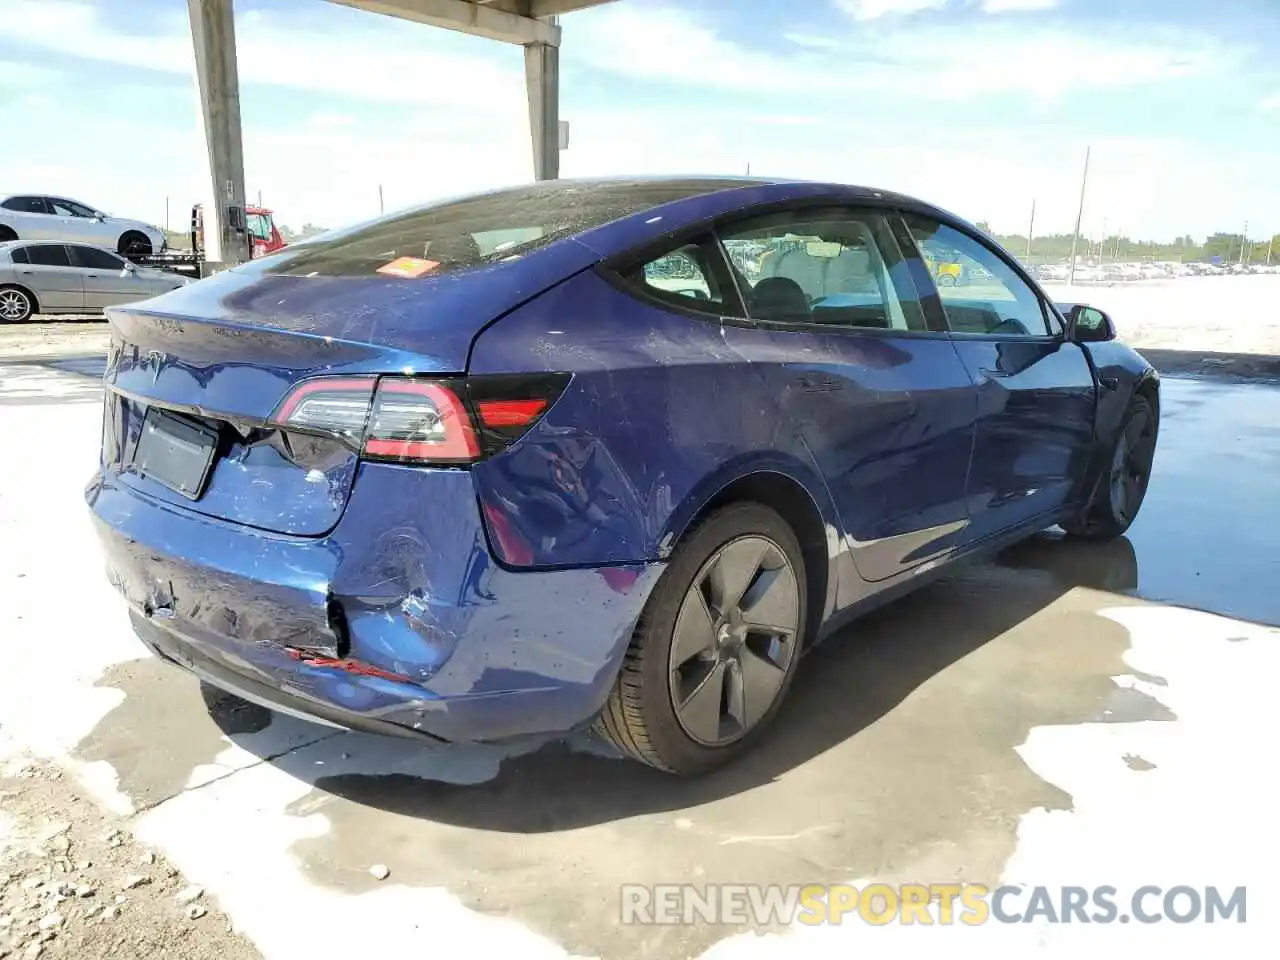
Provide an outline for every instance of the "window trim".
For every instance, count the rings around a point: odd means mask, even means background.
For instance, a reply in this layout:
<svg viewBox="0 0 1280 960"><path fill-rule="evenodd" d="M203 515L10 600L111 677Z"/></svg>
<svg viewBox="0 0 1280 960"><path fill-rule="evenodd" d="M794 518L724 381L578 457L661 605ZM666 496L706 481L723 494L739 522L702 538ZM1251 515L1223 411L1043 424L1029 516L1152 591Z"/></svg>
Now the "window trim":
<svg viewBox="0 0 1280 960"><path fill-rule="evenodd" d="M933 221L957 232L978 244L1010 268L1019 279L1023 280L1039 302L1046 332L1039 334L994 334L989 332L959 331L952 328L938 287L928 269L924 271L933 290L933 299L946 322L950 336L967 340L978 340L994 342L1044 342L1065 340L1065 323L1059 332L1050 332L1050 315L1057 316L1050 300L1030 275L1012 258L983 238L976 232L955 221L908 208L903 208L898 211L903 236L910 241L919 261L923 264L923 255L907 220L908 215Z"/></svg>
<svg viewBox="0 0 1280 960"><path fill-rule="evenodd" d="M721 238L721 232L737 223L777 216L789 216L798 211L829 212L851 217L870 216L882 217L899 254L908 267L908 275L927 328L919 330L878 327L862 327L845 324L768 320L751 316L744 293L739 289L739 296L744 313L755 327L766 330L848 335L909 336L924 339L943 339L950 333L946 326L936 327L936 320L926 308L912 265L912 259L919 259L918 253L913 254L903 249L894 233L893 222L898 212L892 204L868 202L841 202L837 197L805 198L800 201L780 201L746 211L736 211L714 220L714 231L721 255L728 264L737 285L737 274ZM886 251L879 251L882 260Z"/></svg>

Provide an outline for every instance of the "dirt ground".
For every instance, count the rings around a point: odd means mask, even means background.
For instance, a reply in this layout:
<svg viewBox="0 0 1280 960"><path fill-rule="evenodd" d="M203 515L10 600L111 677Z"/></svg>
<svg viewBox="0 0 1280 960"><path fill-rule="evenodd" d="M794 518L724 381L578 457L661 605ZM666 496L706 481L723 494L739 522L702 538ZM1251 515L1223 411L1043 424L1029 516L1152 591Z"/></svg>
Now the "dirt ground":
<svg viewBox="0 0 1280 960"><path fill-rule="evenodd" d="M0 959L64 958L82 960L166 957L181 960L249 960L260 955L244 938L234 933L228 919L201 888L189 884L165 860L136 842L120 823L82 796L76 784L51 765L26 759L12 759L0 765Z"/></svg>
<svg viewBox="0 0 1280 960"><path fill-rule="evenodd" d="M41 322L18 324L0 324L0 357L7 359L21 359L43 356L66 356L105 352L108 342L108 327L103 317L59 317L55 318L40 318Z"/></svg>

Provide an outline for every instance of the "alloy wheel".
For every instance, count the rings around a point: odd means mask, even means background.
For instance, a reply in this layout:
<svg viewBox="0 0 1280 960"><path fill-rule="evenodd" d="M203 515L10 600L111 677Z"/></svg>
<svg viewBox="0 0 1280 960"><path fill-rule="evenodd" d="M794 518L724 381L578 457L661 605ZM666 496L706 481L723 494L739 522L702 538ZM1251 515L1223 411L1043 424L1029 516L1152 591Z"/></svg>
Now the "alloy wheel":
<svg viewBox="0 0 1280 960"><path fill-rule="evenodd" d="M1111 467L1110 484L1111 507L1116 518L1128 523L1132 520L1144 497L1154 453L1154 422L1147 411L1139 410L1126 425L1117 443Z"/></svg>
<svg viewBox="0 0 1280 960"><path fill-rule="evenodd" d="M30 309L30 301L20 290L0 290L0 320L9 321L24 319Z"/></svg>
<svg viewBox="0 0 1280 960"><path fill-rule="evenodd" d="M669 688L677 720L690 738L706 746L724 746L741 738L767 714L777 699L798 646L801 598L796 573L782 548L766 537L751 534L726 543L701 567L685 596L676 619L669 660Z"/></svg>

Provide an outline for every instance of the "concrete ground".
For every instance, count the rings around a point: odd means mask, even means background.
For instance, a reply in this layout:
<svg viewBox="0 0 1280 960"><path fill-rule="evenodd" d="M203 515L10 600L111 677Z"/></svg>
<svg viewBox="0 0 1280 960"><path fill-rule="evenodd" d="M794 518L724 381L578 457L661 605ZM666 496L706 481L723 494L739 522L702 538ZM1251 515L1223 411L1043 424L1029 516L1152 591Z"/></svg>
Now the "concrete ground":
<svg viewBox="0 0 1280 960"><path fill-rule="evenodd" d="M1103 547L1043 536L951 576L862 620L809 656L773 731L745 761L705 779L685 783L615 759L585 737L519 756L495 748L435 749L312 726L219 696L144 655L102 573L80 492L94 465L100 422L96 356L0 360L0 545L0 732L18 749L55 762L129 831L162 854L270 960L364 956L679 957L844 957L871 946L881 958L933 953L1016 957L1216 946L1234 957L1270 956L1277 936L1270 775L1269 703L1280 661L1280 550L1280 392L1266 356L1240 367L1204 362L1223 349L1251 353L1241 338L1203 351L1166 350L1164 365L1195 376L1169 377L1154 479L1143 512L1127 538ZM619 885L638 883L942 882L957 878L988 883L1245 886L1253 907L1246 925L894 927L844 926L760 931L702 926L621 926Z"/></svg>

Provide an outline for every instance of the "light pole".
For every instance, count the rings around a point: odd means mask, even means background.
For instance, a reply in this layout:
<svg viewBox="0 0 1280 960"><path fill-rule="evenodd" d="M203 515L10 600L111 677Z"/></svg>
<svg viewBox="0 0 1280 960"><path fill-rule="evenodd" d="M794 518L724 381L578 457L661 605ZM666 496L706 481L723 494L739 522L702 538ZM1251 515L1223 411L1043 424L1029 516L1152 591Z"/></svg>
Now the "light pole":
<svg viewBox="0 0 1280 960"><path fill-rule="evenodd" d="M1077 247L1077 242L1079 238L1085 197L1091 146L1086 150L1077 217L1072 240L1071 253L1071 263L1068 284L1073 286L1076 265Z"/></svg>
<svg viewBox="0 0 1280 960"><path fill-rule="evenodd" d="M1034 232L1034 228L1036 208L1036 202L1033 198L1031 206L1030 220L1027 241L1027 260L1029 264L1032 254L1032 240Z"/></svg>

